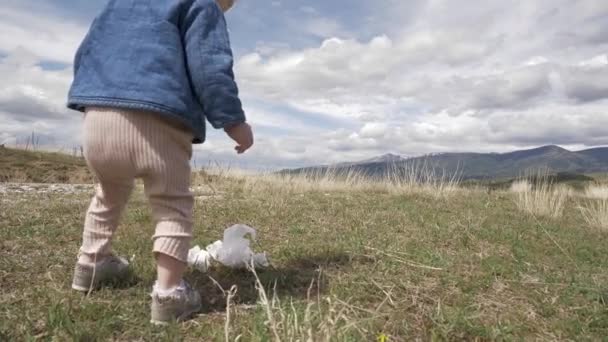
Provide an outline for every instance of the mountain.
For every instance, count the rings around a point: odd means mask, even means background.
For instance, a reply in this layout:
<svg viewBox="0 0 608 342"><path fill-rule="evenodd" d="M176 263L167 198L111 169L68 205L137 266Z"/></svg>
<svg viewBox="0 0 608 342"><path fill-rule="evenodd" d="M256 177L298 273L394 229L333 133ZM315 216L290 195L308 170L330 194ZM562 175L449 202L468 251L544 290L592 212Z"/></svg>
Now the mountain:
<svg viewBox="0 0 608 342"><path fill-rule="evenodd" d="M389 154L356 163L343 163L330 166L320 166L285 171L291 173L298 173L312 171L319 172L330 170L338 173L350 171L359 172L374 177L383 176L397 170L419 169L430 170L436 174L451 176L455 175L463 179L481 179L510 178L540 171L546 171L550 173L585 173L608 172L608 147L594 148L581 151L571 151L554 145L526 150L522 150L505 153L444 153L411 158L405 158L395 155Z"/></svg>
<svg viewBox="0 0 608 342"><path fill-rule="evenodd" d="M376 163L391 163L402 162L408 159L392 153L388 153L383 155L364 160L359 161L355 162L346 162L335 164L328 166L324 166L327 167L334 168L339 167L343 167L359 165L364 165Z"/></svg>
<svg viewBox="0 0 608 342"><path fill-rule="evenodd" d="M578 153L600 161L603 163L608 163L608 148L594 148L592 149L585 150L583 151L579 151Z"/></svg>
<svg viewBox="0 0 608 342"><path fill-rule="evenodd" d="M407 158L402 157L402 156L389 153L380 156L365 160L356 163L358 164L379 163L385 162L389 163L394 162L399 162L407 160Z"/></svg>

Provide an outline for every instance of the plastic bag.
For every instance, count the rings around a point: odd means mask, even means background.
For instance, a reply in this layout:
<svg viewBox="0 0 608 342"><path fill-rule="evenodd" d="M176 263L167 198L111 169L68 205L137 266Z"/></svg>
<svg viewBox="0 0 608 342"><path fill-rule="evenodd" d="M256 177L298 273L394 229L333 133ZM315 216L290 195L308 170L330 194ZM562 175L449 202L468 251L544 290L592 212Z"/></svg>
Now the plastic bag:
<svg viewBox="0 0 608 342"><path fill-rule="evenodd" d="M193 267L202 272L207 272L212 264L212 261L216 261L230 268L245 268L253 261L255 267L268 267L269 263L266 253L255 253L251 250L250 245L251 241L245 237L250 234L251 239L255 241L256 233L255 229L245 225L240 224L227 228L224 232L223 240L215 242L209 245L203 250L197 245L189 251L188 260L188 264Z"/></svg>
<svg viewBox="0 0 608 342"><path fill-rule="evenodd" d="M202 272L207 272L211 265L212 259L211 255L205 250L201 250L200 246L196 246L189 250L188 257L187 261L189 266L193 267Z"/></svg>

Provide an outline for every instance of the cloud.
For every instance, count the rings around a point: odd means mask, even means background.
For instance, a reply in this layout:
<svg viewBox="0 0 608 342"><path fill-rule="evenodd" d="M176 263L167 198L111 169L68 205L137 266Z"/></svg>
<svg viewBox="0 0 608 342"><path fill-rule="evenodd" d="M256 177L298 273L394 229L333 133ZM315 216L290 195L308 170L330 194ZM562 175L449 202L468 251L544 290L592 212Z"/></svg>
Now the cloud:
<svg viewBox="0 0 608 342"><path fill-rule="evenodd" d="M86 33L87 27L82 24L67 18L54 17L49 13L44 5L28 7L21 4L16 6L0 5L0 48L0 52L6 53L19 48L24 48L44 60L55 61L71 64L73 59L74 51Z"/></svg>
<svg viewBox="0 0 608 342"><path fill-rule="evenodd" d="M370 150L377 154L391 150L406 155L416 155L424 153L447 152L484 151L486 152L501 151L550 144L559 144L565 146L591 146L608 144L608 136L604 128L608 123L608 117L605 113L607 101L587 106L583 109L571 104L550 105L542 109L530 109L519 111L496 111L485 117L476 116L472 113L454 116L446 112L435 113L420 117L402 125L382 127L382 134L373 134L373 138L364 133L374 126L366 123L360 131L339 130L332 133L327 147L329 151L348 152L362 156L366 155L365 150Z"/></svg>
<svg viewBox="0 0 608 342"><path fill-rule="evenodd" d="M560 64L541 56L532 56L516 64L498 69L485 66L474 68L470 64L485 63L482 50L468 49L457 59L453 53L439 58L432 57L440 53L440 49L430 42L437 36L414 33L420 38L404 43L396 42L385 36L378 36L367 42L334 38L325 40L318 48L283 52L266 56L256 53L245 55L237 62L237 71L245 91L256 96L274 100L280 100L305 110L317 110L330 116L378 119L373 115L386 117L400 105L417 104L421 109L446 110L455 115L471 110L485 112L500 109L524 109L541 105L548 101L565 101L572 98L580 103L604 98L608 93L606 89L606 65L600 63L602 56L595 57L595 66L576 64ZM418 50L418 56L405 57L408 50ZM465 64L457 68L452 64L457 61Z"/></svg>
<svg viewBox="0 0 608 342"><path fill-rule="evenodd" d="M13 142L23 137L34 133L42 137L43 142L55 142L59 144L75 144L78 136L77 130L81 118L74 112L68 111L65 107L66 95L72 76L71 67L57 70L46 70L41 67L39 58L26 49L18 48L10 53L7 57L0 59L0 72L3 76L3 81L0 86L0 132L3 132L0 143Z"/></svg>
<svg viewBox="0 0 608 342"><path fill-rule="evenodd" d="M340 37L351 36L342 26L342 25L335 20L329 18L321 17L317 17L310 19L306 20L303 26L306 32L320 38L336 37Z"/></svg>
<svg viewBox="0 0 608 342"><path fill-rule="evenodd" d="M605 111L608 103L604 101L583 107L568 105L549 105L541 109L513 113L507 112L494 114L488 122L488 130L484 139L492 143L502 143L515 142L519 145L539 145L543 144L582 145L591 146L608 144L608 136L604 130L599 128L608 124L608 116Z"/></svg>
<svg viewBox="0 0 608 342"><path fill-rule="evenodd" d="M388 151L410 155L451 151L502 151L554 143L572 147L608 144L608 27L608 2L593 0L478 1L465 3L446 0L430 0L369 2L354 0L351 6L341 11L329 11L337 5L326 2L297 3L273 2L244 3L232 12L231 33L237 43L236 74L249 120L257 130L256 148L235 160L232 142L218 132L211 132L207 144L196 147L198 159L214 160L254 167L287 167L365 159ZM55 137L57 144L77 144L80 116L63 108L70 80L72 55L86 30L85 25L33 3L10 1L8 5L0 5L0 55L10 55L0 60L0 68L4 81L0 86L0 143L35 131L46 137ZM266 21L280 24L284 29L251 34ZM48 61L56 62L57 68L44 67Z"/></svg>
<svg viewBox="0 0 608 342"><path fill-rule="evenodd" d="M385 123L379 122L368 122L362 127L359 133L360 136L366 138L377 138L381 137L387 133L388 129L388 125Z"/></svg>
<svg viewBox="0 0 608 342"><path fill-rule="evenodd" d="M608 55L600 55L588 61L584 61L576 66L565 67L560 74L565 90L567 96L579 103L590 102L608 98Z"/></svg>
<svg viewBox="0 0 608 342"><path fill-rule="evenodd" d="M464 109L474 109L478 110L502 108L520 108L530 106L534 101L539 99L548 93L551 89L547 70L542 66L536 66L528 67L498 75L492 75L475 80L471 89L472 96Z"/></svg>

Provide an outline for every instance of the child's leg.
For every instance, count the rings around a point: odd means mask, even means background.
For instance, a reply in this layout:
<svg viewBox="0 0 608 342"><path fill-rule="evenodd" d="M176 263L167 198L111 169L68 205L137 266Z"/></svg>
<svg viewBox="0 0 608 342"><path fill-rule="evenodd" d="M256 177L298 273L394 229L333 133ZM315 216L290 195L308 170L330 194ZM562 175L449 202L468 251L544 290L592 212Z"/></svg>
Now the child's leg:
<svg viewBox="0 0 608 342"><path fill-rule="evenodd" d="M96 188L96 193L92 200L86 215L84 227L83 242L80 251L79 263L84 264L90 264L100 261L112 253L111 244L113 235L117 228L121 214L125 207L133 187L133 180L124 180L122 181L101 181Z"/></svg>
<svg viewBox="0 0 608 342"><path fill-rule="evenodd" d="M190 160L192 153L191 134L158 120L150 119L146 124L144 135L150 138L143 154L144 158L138 159L139 169L146 171L142 174L145 190L151 206L156 227L153 248L157 262L158 279L157 286L161 289L170 289L180 284L182 277L187 265L187 257L192 235L193 196L190 190Z"/></svg>
<svg viewBox="0 0 608 342"><path fill-rule="evenodd" d="M187 256L192 236L192 223L193 197L189 189L190 173L190 165L186 162L179 167L173 167L173 172L179 173L167 179L144 178L146 193L150 202L156 224L156 232L153 238L154 242L153 250L156 254L158 277L158 286L162 289L168 289L177 286L181 281L187 265Z"/></svg>
<svg viewBox="0 0 608 342"><path fill-rule="evenodd" d="M86 215L84 227L83 242L80 252L79 263L88 264L101 260L111 253L111 242L113 235L117 228L120 216L132 191L135 169L130 156L131 146L126 145L130 123L122 116L111 111L95 110L89 110L85 117L84 126L84 154L88 165L92 173L96 175L98 182L95 195L92 200Z"/></svg>
<svg viewBox="0 0 608 342"><path fill-rule="evenodd" d="M192 221L193 197L189 190L189 172L182 174L183 179L175 184L170 192L159 193L153 182L145 179L146 192L149 198L156 224L156 232L153 238L154 242L153 249L156 255L157 265L158 286L162 289L170 289L180 284L187 265L187 256L192 236Z"/></svg>
<svg viewBox="0 0 608 342"><path fill-rule="evenodd" d="M159 288L164 290L174 288L180 284L187 265L184 262L162 253L156 253L157 271L157 285Z"/></svg>

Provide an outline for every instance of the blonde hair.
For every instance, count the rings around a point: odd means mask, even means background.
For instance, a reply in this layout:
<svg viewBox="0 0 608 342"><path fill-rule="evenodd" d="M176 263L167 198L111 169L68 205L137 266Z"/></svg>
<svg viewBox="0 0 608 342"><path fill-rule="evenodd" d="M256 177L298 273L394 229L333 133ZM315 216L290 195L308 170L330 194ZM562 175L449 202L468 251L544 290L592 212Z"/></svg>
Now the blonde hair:
<svg viewBox="0 0 608 342"><path fill-rule="evenodd" d="M234 5L236 1L237 0L216 0L216 1L223 11L226 12L231 9Z"/></svg>

